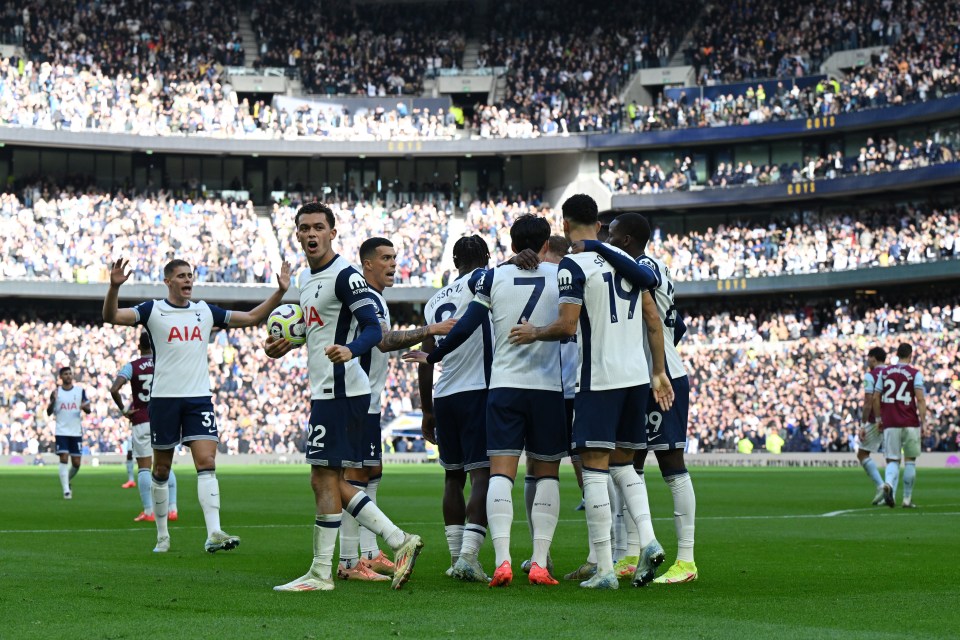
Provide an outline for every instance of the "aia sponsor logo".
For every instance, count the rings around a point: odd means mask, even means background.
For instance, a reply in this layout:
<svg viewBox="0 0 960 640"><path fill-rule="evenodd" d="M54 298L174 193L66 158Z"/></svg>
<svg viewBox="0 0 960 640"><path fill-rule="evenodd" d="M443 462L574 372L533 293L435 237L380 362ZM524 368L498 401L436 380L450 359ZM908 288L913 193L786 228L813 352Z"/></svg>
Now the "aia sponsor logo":
<svg viewBox="0 0 960 640"><path fill-rule="evenodd" d="M181 327L174 326L170 328L167 340L168 343L181 342L203 341L203 337L199 326L195 326L191 327L187 326Z"/></svg>
<svg viewBox="0 0 960 640"><path fill-rule="evenodd" d="M311 326L316 325L321 327L325 325L324 324L316 308L309 305L306 309L306 323L308 328Z"/></svg>

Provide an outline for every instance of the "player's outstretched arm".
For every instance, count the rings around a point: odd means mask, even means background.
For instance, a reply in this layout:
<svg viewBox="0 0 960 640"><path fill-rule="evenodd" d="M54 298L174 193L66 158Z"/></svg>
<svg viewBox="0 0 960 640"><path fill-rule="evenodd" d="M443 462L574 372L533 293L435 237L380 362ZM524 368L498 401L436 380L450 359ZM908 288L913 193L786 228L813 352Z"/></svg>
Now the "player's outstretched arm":
<svg viewBox="0 0 960 640"><path fill-rule="evenodd" d="M584 251L594 251L607 260L614 269L634 286L646 290L653 289L660 286L660 277L652 268L645 264L639 264L626 254L610 246L595 240L587 240L583 242Z"/></svg>
<svg viewBox="0 0 960 640"><path fill-rule="evenodd" d="M642 297L642 310L652 358L651 387L655 400L665 412L672 406L674 399L673 387L665 368L665 355L663 326L654 300L650 292L643 292Z"/></svg>
<svg viewBox="0 0 960 640"><path fill-rule="evenodd" d="M110 280L102 311L102 317L105 322L118 325L133 326L137 323L137 314L133 309L127 308L122 309L118 308L119 290L120 286L128 280L132 272L127 270L130 262L123 259L119 259L111 265Z"/></svg>
<svg viewBox="0 0 960 640"><path fill-rule="evenodd" d="M291 265L286 261L282 263L280 272L277 276L278 288L264 301L249 312L239 311L231 311L228 327L246 327L258 325L264 321L272 310L280 304L284 295L289 288L291 279Z"/></svg>
<svg viewBox="0 0 960 640"><path fill-rule="evenodd" d="M560 303L558 318L549 325L539 327L531 324L525 320L511 329L509 340L511 344L518 345L530 344L537 341L556 341L571 337L576 334L582 305L571 303Z"/></svg>
<svg viewBox="0 0 960 640"><path fill-rule="evenodd" d="M384 330L384 337L377 346L380 351L385 353L420 344L429 336L446 336L457 323L452 317L442 322L435 323L409 330L394 330L390 331Z"/></svg>

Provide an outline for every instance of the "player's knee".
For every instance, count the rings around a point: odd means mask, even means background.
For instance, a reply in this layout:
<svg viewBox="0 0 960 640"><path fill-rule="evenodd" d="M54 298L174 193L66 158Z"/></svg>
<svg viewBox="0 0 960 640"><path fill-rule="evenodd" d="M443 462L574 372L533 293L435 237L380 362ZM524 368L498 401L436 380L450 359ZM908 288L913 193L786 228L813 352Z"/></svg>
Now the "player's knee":
<svg viewBox="0 0 960 640"><path fill-rule="evenodd" d="M458 469L454 470L446 470L445 475L445 484L451 487L458 487L462 490L466 483L467 473L462 469Z"/></svg>
<svg viewBox="0 0 960 640"><path fill-rule="evenodd" d="M162 482L168 480L171 472L171 467L167 464L158 463L154 465L152 474L154 479Z"/></svg>
<svg viewBox="0 0 960 640"><path fill-rule="evenodd" d="M671 450L667 451L659 451L655 452L659 466L661 470L661 474L665 477L686 473L684 458L682 450Z"/></svg>

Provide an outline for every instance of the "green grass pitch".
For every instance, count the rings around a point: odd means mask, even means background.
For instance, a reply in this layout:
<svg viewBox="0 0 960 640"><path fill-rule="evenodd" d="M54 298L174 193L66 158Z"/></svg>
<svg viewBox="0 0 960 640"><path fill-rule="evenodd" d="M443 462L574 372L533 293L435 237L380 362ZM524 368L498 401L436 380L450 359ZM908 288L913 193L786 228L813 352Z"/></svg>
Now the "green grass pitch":
<svg viewBox="0 0 960 640"><path fill-rule="evenodd" d="M701 578L693 584L635 589L625 584L619 592L588 592L569 582L553 588L528 586L518 566L531 549L523 514L522 486L513 491L517 515L513 531L514 585L504 590L454 582L442 574L449 562L440 513L441 472L437 467L388 466L379 496L381 505L402 527L423 535L426 545L411 582L398 593L381 584L338 582L334 593L274 593L272 587L303 574L311 559L312 496L306 467L221 467L224 529L243 538L238 551L208 555L201 549L205 536L191 467L178 463L180 521L171 524L172 552L154 555L155 527L131 522L140 509L137 491L120 489L126 473L120 468L84 468L74 482L74 500L62 500L55 468L0 470L0 638L245 638L583 638L828 638L959 637L957 547L960 518L960 485L956 471L919 469L915 501L922 507L914 511L868 506L873 493L860 469L693 469L698 505L696 556ZM559 574L576 567L585 557L586 529L573 476L565 465L562 481L563 508L552 552ZM655 529L672 563L676 544L669 491L654 469L649 482ZM492 548L487 540L480 558L489 573L493 570Z"/></svg>

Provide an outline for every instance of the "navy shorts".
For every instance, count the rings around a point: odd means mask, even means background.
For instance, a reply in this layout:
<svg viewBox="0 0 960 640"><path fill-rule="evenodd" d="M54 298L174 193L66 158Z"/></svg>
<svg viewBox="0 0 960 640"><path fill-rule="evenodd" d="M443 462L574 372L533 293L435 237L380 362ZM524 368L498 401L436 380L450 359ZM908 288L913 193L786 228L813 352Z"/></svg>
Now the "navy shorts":
<svg viewBox="0 0 960 640"><path fill-rule="evenodd" d="M438 444L440 464L446 470L464 470L469 471L490 466L487 450L486 423L487 389L462 392L434 399L434 413L436 421L436 439Z"/></svg>
<svg viewBox="0 0 960 640"><path fill-rule="evenodd" d="M82 449L82 436L61 436L57 435L55 438L55 454L69 454L72 456L80 456Z"/></svg>
<svg viewBox="0 0 960 640"><path fill-rule="evenodd" d="M370 404L370 394L360 396L319 400L311 400L310 430L306 447L306 462L312 465L340 468L347 467L358 468L363 466L365 422Z"/></svg>
<svg viewBox="0 0 960 640"><path fill-rule="evenodd" d="M213 405L209 396L203 397L174 398L168 397L152 397L149 406L151 437L151 447L156 450L170 450L182 443L200 440L219 441L218 429Z"/></svg>
<svg viewBox="0 0 960 640"><path fill-rule="evenodd" d="M368 413L365 418L364 425L363 460L363 466L375 467L382 464L381 414L379 412L374 414Z"/></svg>
<svg viewBox="0 0 960 640"><path fill-rule="evenodd" d="M567 455L567 436L565 408L562 392L530 389L496 388L489 391L487 407L487 453L491 456L519 456L525 449L527 457L537 460L558 461Z"/></svg>
<svg viewBox="0 0 960 640"><path fill-rule="evenodd" d="M675 396L675 400L669 411L663 412L654 400L652 390L649 396L646 429L647 445L649 450L684 450L687 442L687 426L689 403L689 382L687 376L671 380Z"/></svg>
<svg viewBox="0 0 960 640"><path fill-rule="evenodd" d="M595 391L583 391L576 394L574 408L573 435L571 443L573 449L612 449L617 448L638 450L646 448L646 432L645 427L647 403L650 392L650 384L645 384L625 388Z"/></svg>

